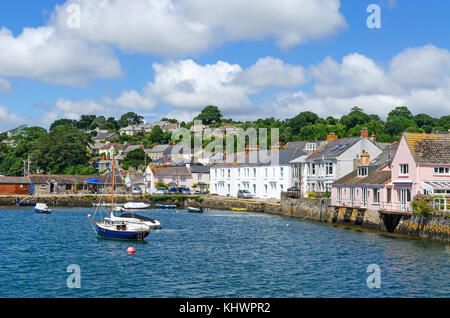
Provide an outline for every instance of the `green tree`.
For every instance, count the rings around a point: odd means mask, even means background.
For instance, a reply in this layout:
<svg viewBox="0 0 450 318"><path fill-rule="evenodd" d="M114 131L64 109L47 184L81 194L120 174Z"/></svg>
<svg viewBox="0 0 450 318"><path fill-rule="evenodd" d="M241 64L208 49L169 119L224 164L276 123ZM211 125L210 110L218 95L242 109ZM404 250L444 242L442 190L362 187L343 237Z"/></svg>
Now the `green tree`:
<svg viewBox="0 0 450 318"><path fill-rule="evenodd" d="M160 126L156 125L155 125L147 136L147 140L152 143L158 142L159 143L165 139L165 135L163 130Z"/></svg>
<svg viewBox="0 0 450 318"><path fill-rule="evenodd" d="M70 125L71 126L76 127L76 121L71 119L59 119L52 123L49 130L51 131L57 127L60 126L66 126Z"/></svg>
<svg viewBox="0 0 450 318"><path fill-rule="evenodd" d="M405 106L399 106L401 107L397 107L389 113L387 119L388 121L397 118L402 118L409 119L409 120L413 119L413 116L410 110Z"/></svg>
<svg viewBox="0 0 450 318"><path fill-rule="evenodd" d="M193 120L200 120L205 125L220 123L223 116L222 115L218 107L216 106L210 105L206 107L201 111L201 113Z"/></svg>
<svg viewBox="0 0 450 318"><path fill-rule="evenodd" d="M122 166L125 167L126 165L127 169L129 167L138 168L143 165L147 162L147 163L151 160L147 159L147 155L144 151L143 149L139 148L137 149L132 151L128 153L127 153L126 157L122 160Z"/></svg>
<svg viewBox="0 0 450 318"><path fill-rule="evenodd" d="M299 134L301 129L306 126L314 124L320 118L316 114L310 111L306 111L299 114L295 117L289 120L288 121L288 126L292 128L292 133L295 135Z"/></svg>
<svg viewBox="0 0 450 318"><path fill-rule="evenodd" d="M436 124L436 120L430 116L426 114L419 114L413 117L413 119L414 121L418 127L421 127L425 125L433 126Z"/></svg>
<svg viewBox="0 0 450 318"><path fill-rule="evenodd" d="M89 134L79 130L72 126L59 126L40 138L34 157L45 171L58 174L62 174L70 167L81 165L86 167L89 163L88 146L92 141Z"/></svg>
<svg viewBox="0 0 450 318"><path fill-rule="evenodd" d="M384 132L395 138L399 138L401 136L402 132L406 131L409 127L416 128L418 128L413 120L402 117L397 117L395 118L387 121L385 125L384 126Z"/></svg>
<svg viewBox="0 0 450 318"><path fill-rule="evenodd" d="M442 127L446 129L450 129L450 115L445 115L447 116L442 116L437 122L437 126L440 127Z"/></svg>
<svg viewBox="0 0 450 318"><path fill-rule="evenodd" d="M353 107L351 112L347 115L346 116L342 116L340 120L340 123L344 125L349 129L354 127L358 125L362 125L370 121L371 117L363 112L361 108L357 107Z"/></svg>
<svg viewBox="0 0 450 318"><path fill-rule="evenodd" d="M119 128L122 128L127 126L132 125L142 124L143 122L144 117L137 114L133 112L129 112L125 114L121 116L122 117L118 120L118 124Z"/></svg>

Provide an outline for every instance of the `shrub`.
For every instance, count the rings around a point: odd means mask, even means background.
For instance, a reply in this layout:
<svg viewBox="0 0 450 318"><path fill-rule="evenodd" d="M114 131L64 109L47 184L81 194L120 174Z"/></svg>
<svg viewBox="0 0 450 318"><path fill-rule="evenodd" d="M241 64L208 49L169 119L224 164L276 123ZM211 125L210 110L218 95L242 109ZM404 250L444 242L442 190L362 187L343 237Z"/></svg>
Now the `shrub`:
<svg viewBox="0 0 450 318"><path fill-rule="evenodd" d="M308 198L312 198L316 197L316 193L312 191L309 191L307 194Z"/></svg>
<svg viewBox="0 0 450 318"><path fill-rule="evenodd" d="M414 215L425 216L423 217L428 216L433 214L433 207L429 205L429 203L423 198L415 198L412 203L413 211Z"/></svg>

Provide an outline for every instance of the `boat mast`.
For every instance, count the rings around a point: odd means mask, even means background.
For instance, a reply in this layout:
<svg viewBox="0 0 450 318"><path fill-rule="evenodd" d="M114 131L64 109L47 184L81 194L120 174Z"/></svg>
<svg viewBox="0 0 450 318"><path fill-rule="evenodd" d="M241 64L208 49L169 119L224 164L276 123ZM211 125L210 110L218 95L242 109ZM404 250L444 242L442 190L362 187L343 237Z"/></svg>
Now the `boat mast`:
<svg viewBox="0 0 450 318"><path fill-rule="evenodd" d="M113 216L113 209L114 195L114 191L115 173L115 148L113 145L113 160L112 177L112 183L111 200L111 219Z"/></svg>

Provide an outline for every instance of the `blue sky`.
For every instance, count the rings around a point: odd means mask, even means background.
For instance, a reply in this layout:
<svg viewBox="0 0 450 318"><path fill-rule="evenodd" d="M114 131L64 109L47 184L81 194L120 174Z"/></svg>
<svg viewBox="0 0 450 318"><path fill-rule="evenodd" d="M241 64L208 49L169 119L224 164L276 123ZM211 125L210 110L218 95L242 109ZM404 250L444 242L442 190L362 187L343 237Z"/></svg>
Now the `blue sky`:
<svg viewBox="0 0 450 318"><path fill-rule="evenodd" d="M57 1L53 0L37 1L17 0L0 3L0 24L3 34L0 38L0 105L0 132L23 124L48 126L53 120L64 117L75 118L85 112L117 117L128 111L137 111L151 121L166 116L187 120L193 117L206 105L215 104L221 108L226 117L245 120L273 116L279 118L293 117L301 111L312 110L323 116L340 117L356 104L383 117L393 107L405 104L415 113L428 113L438 117L450 114L450 19L450 1L384 0L377 1L331 0L337 6L330 9L324 1L316 1L310 12L311 0L298 0L299 5L290 12L288 0L267 2L253 10L254 1L237 1L234 7L221 8L224 2L198 0L198 7L183 0L139 0L140 7L115 20L114 10L124 10L127 6L120 7L121 0L103 0L101 10L89 12L90 26L82 25L80 31L65 30L65 6L72 4L80 5L83 20L89 9L84 0ZM365 9L373 3L381 7L381 29L369 29L365 23L369 15ZM161 2L165 8L150 19L142 9L148 7L149 13ZM217 8L217 22L202 15L203 6L207 13ZM23 38L24 28L30 28L33 37ZM201 28L184 32L184 27L198 24ZM164 21L153 22L155 16ZM302 4L308 13L302 13ZM49 54L56 48L58 54Z"/></svg>

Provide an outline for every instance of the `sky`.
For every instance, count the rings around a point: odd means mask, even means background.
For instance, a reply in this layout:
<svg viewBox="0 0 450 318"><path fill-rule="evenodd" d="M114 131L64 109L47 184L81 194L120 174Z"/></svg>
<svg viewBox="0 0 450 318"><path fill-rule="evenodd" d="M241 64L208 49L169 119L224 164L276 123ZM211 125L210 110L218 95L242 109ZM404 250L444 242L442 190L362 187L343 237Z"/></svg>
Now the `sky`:
<svg viewBox="0 0 450 318"><path fill-rule="evenodd" d="M225 117L237 120L252 120L269 117L281 119L293 117L303 111L312 111L325 118L331 116L339 118L356 105L384 119L393 107L406 105L414 114L425 113L438 117L450 114L450 18L450 2L442 0L358 0L132 0L35 0L0 1L0 132L23 124L47 127L55 120L61 118L77 119L82 113L118 117L130 110L142 115L150 122L166 117L189 121L208 105L217 105ZM371 8L374 3L379 9L379 20ZM376 21L379 27L369 28Z"/></svg>

